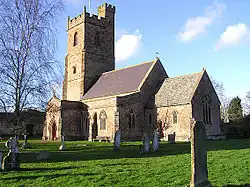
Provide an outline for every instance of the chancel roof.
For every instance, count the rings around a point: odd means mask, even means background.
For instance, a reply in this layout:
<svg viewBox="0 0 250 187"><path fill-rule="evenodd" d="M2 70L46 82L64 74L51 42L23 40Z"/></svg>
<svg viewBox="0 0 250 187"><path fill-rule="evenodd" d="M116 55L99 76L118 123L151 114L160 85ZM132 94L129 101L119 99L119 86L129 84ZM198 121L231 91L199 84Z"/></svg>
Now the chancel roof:
<svg viewBox="0 0 250 187"><path fill-rule="evenodd" d="M158 60L154 60L149 62L148 62L129 67L115 70L103 73L96 83L95 83L83 97L84 100L89 99L101 97L112 96L132 93L140 90L140 87L143 83L145 79L156 62Z"/></svg>
<svg viewBox="0 0 250 187"><path fill-rule="evenodd" d="M185 104L190 103L196 89L203 73L203 71L201 72L187 75L169 78L165 79L161 87L157 93L155 97L156 106L158 107L169 106Z"/></svg>

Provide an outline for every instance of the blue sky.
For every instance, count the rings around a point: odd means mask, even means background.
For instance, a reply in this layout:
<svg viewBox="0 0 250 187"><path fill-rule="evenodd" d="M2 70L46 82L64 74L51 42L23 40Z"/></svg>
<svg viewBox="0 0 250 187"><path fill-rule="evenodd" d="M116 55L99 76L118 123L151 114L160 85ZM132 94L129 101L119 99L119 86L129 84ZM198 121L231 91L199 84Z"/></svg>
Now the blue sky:
<svg viewBox="0 0 250 187"><path fill-rule="evenodd" d="M160 0L154 1L144 0L129 0L123 1L119 0L110 0L105 2L116 5L116 67L120 68L146 61L149 61L156 58L156 52L159 52L159 57L170 77L182 75L201 71L205 67L209 75L218 81L223 83L227 96L231 97L236 96L244 98L246 93L250 90L250 78L249 74L250 66L250 19L249 15L250 1L246 0L226 0L222 1L202 0ZM65 13L58 23L59 41L59 51L58 56L64 65L64 58L66 54L67 44L67 35L66 31L67 15L73 17L81 13L85 4L88 10L89 0L65 0ZM92 0L91 5L90 12L96 14L97 6L102 4L106 1L100 0Z"/></svg>

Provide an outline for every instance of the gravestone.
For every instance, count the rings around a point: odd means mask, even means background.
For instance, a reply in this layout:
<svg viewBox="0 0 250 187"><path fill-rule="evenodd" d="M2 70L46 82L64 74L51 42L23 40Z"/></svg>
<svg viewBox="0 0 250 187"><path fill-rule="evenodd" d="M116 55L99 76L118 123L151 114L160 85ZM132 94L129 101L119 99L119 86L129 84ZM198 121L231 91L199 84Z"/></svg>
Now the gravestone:
<svg viewBox="0 0 250 187"><path fill-rule="evenodd" d="M121 132L122 131L118 130L115 132L114 145L114 151L119 151L120 147L121 136Z"/></svg>
<svg viewBox="0 0 250 187"><path fill-rule="evenodd" d="M141 153L148 153L150 149L150 142L149 137L147 133L144 133L143 136L143 146L141 150Z"/></svg>
<svg viewBox="0 0 250 187"><path fill-rule="evenodd" d="M22 146L22 149L30 149L31 147L30 143L28 141L28 135L26 134L24 134L24 142Z"/></svg>
<svg viewBox="0 0 250 187"><path fill-rule="evenodd" d="M41 152L40 150L37 154L37 161L48 160L49 160L50 156L50 152L43 150Z"/></svg>
<svg viewBox="0 0 250 187"><path fill-rule="evenodd" d="M172 144L175 143L175 136L176 136L175 132L172 134L168 134L168 142Z"/></svg>
<svg viewBox="0 0 250 187"><path fill-rule="evenodd" d="M206 133L205 128L202 122L198 121L196 121L191 128L191 169L192 173L191 178L190 187L211 187L211 186L208 180L207 160L207 156L206 143Z"/></svg>
<svg viewBox="0 0 250 187"><path fill-rule="evenodd" d="M0 149L0 171L2 168L2 153Z"/></svg>
<svg viewBox="0 0 250 187"><path fill-rule="evenodd" d="M159 147L159 133L157 128L154 132L153 141L153 151L156 152L158 151Z"/></svg>
<svg viewBox="0 0 250 187"><path fill-rule="evenodd" d="M9 151L8 155L3 158L3 162L2 167L3 170L18 170L20 167L19 156L18 141L16 137L15 138L11 137L5 144L5 145L9 150Z"/></svg>
<svg viewBox="0 0 250 187"><path fill-rule="evenodd" d="M65 139L63 135L61 138L61 143L62 143L60 147L59 146L59 150L65 150L66 148L65 143L64 145L64 141Z"/></svg>

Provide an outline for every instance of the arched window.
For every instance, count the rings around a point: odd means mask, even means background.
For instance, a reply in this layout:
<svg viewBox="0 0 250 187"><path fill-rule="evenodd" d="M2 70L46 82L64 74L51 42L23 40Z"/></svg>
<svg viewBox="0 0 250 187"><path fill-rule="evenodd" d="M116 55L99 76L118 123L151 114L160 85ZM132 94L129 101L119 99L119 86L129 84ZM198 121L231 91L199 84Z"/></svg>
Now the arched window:
<svg viewBox="0 0 250 187"><path fill-rule="evenodd" d="M178 120L178 116L176 111L174 111L173 114L173 124L177 124Z"/></svg>
<svg viewBox="0 0 250 187"><path fill-rule="evenodd" d="M105 111L103 110L100 114L99 118L100 120L100 130L106 130L106 124L107 116Z"/></svg>
<svg viewBox="0 0 250 187"><path fill-rule="evenodd" d="M131 110L129 114L129 120L128 124L129 122L128 126L129 124L129 129L134 128L135 128L135 115L133 111Z"/></svg>
<svg viewBox="0 0 250 187"><path fill-rule="evenodd" d="M75 47L78 43L78 36L77 32L76 33L75 31L73 44Z"/></svg>
<svg viewBox="0 0 250 187"><path fill-rule="evenodd" d="M100 33L98 32L96 32L95 37L95 44L96 46L100 45Z"/></svg>
<svg viewBox="0 0 250 187"><path fill-rule="evenodd" d="M76 66L73 66L73 74L76 74Z"/></svg>
<svg viewBox="0 0 250 187"><path fill-rule="evenodd" d="M206 124L211 124L211 101L209 97L209 96L206 95L203 100L202 112L203 114L203 123Z"/></svg>

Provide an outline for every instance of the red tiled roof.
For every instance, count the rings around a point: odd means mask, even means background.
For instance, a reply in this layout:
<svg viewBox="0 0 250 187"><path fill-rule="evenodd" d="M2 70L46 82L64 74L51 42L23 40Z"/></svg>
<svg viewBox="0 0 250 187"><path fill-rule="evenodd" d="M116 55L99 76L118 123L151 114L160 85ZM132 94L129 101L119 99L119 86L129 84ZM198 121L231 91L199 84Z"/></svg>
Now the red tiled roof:
<svg viewBox="0 0 250 187"><path fill-rule="evenodd" d="M147 74L151 67L154 63L156 61L151 61L146 63L145 63L134 66L103 73L99 79L98 80L83 97L83 99L87 99L101 97L117 95L137 91L144 78Z"/></svg>

